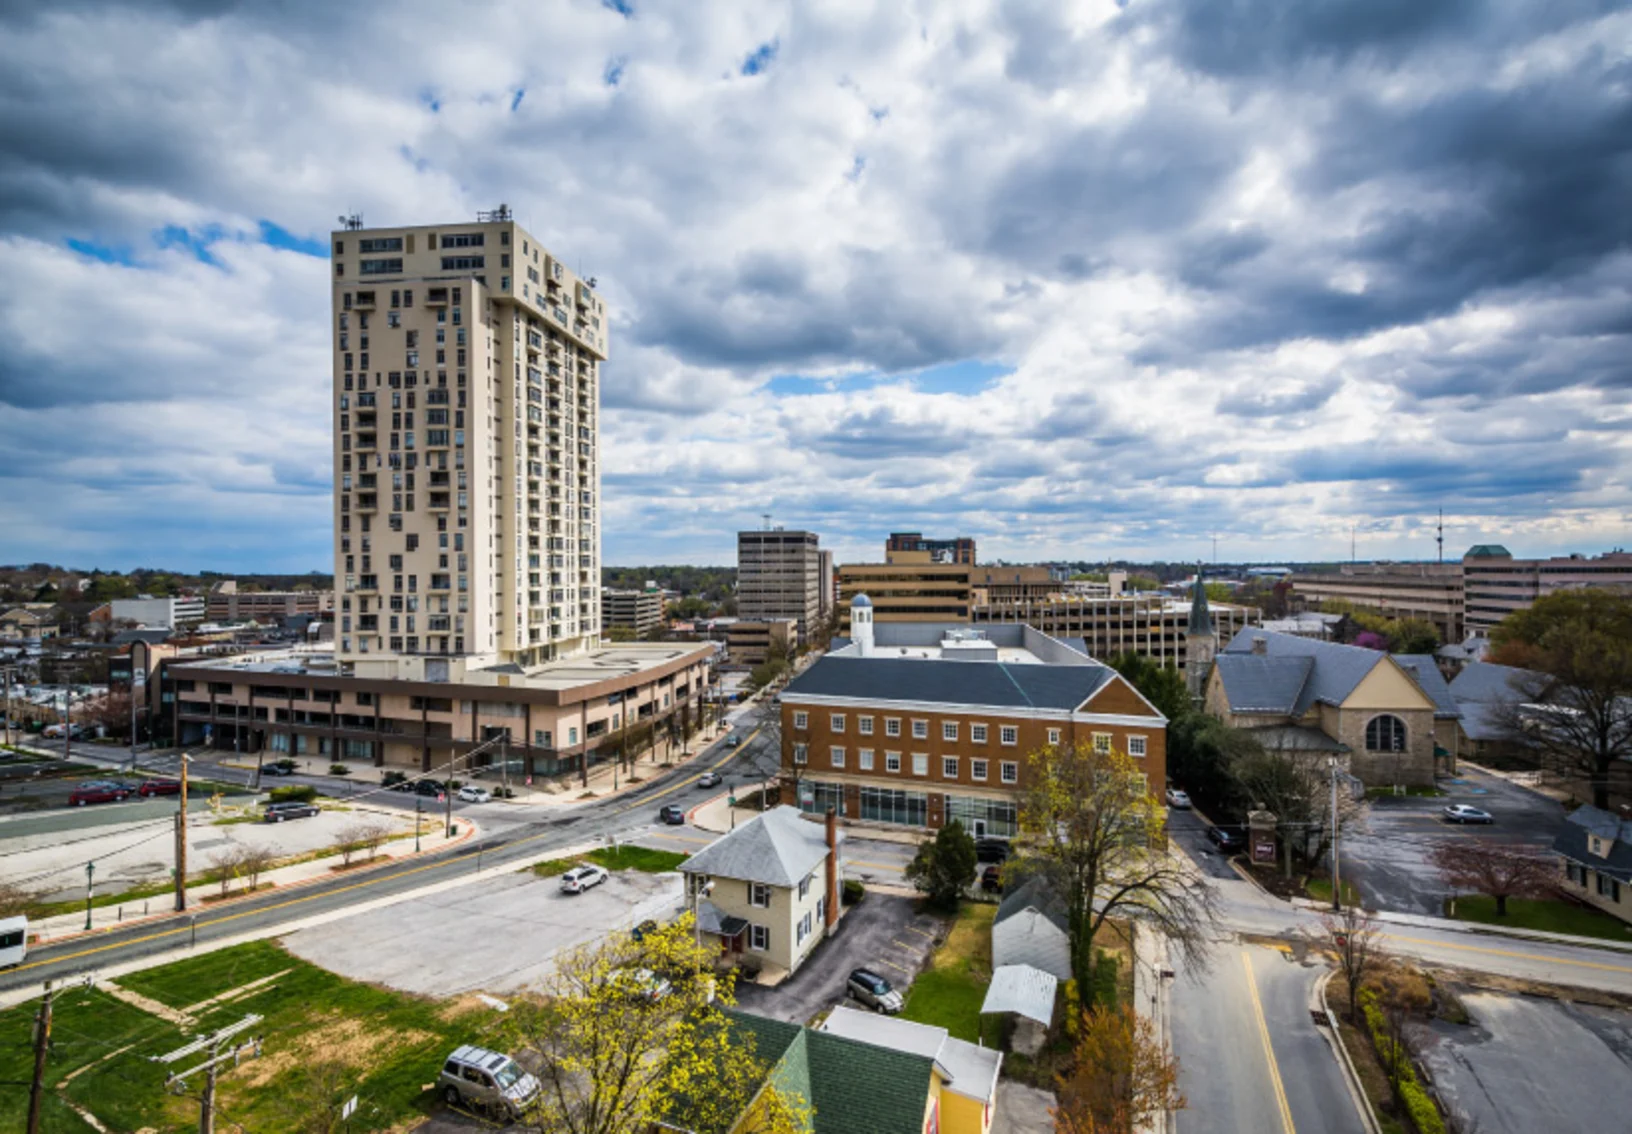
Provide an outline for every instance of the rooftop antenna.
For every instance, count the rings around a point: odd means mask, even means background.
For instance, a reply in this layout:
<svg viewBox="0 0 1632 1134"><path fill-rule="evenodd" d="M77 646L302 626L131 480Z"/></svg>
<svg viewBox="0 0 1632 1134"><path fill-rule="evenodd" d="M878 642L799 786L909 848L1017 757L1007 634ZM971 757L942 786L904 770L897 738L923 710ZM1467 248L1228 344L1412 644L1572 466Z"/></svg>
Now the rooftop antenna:
<svg viewBox="0 0 1632 1134"><path fill-rule="evenodd" d="M1441 506L1439 513L1436 542L1438 546L1438 562L1443 564L1443 546L1444 542L1443 529L1443 509Z"/></svg>
<svg viewBox="0 0 1632 1134"><path fill-rule="evenodd" d="M1216 533L1213 533L1211 537L1212 541L1212 561L1215 566L1217 565L1217 542L1218 538Z"/></svg>
<svg viewBox="0 0 1632 1134"><path fill-rule="evenodd" d="M1351 523L1351 565L1355 564L1357 560L1356 552L1357 542L1357 526Z"/></svg>

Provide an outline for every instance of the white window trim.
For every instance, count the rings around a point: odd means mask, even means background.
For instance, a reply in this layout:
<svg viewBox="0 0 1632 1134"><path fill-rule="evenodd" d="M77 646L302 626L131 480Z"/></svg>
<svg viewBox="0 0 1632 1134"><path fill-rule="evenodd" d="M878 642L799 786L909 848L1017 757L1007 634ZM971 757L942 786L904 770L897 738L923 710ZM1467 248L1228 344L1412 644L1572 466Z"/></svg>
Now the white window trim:
<svg viewBox="0 0 1632 1134"><path fill-rule="evenodd" d="M942 756L942 779L956 780L958 777L958 757L954 756L950 757Z"/></svg>
<svg viewBox="0 0 1632 1134"><path fill-rule="evenodd" d="M1004 725L1000 727L1000 744L1004 746L1016 746L1018 743L1018 726L1010 725Z"/></svg>
<svg viewBox="0 0 1632 1134"><path fill-rule="evenodd" d="M1001 783L1012 784L1018 783L1018 763L1014 761L1001 761L1000 766L1000 773Z"/></svg>
<svg viewBox="0 0 1632 1134"><path fill-rule="evenodd" d="M808 763L808 745L800 743L793 744L793 762L797 765L803 765Z"/></svg>
<svg viewBox="0 0 1632 1134"><path fill-rule="evenodd" d="M858 768L863 771L870 771L874 770L874 750L869 748L858 749Z"/></svg>
<svg viewBox="0 0 1632 1134"><path fill-rule="evenodd" d="M858 719L858 734L869 736L873 735L873 718L870 716L860 716Z"/></svg>
<svg viewBox="0 0 1632 1134"><path fill-rule="evenodd" d="M988 725L984 723L974 723L970 725L971 733L971 742L981 744L988 743Z"/></svg>
<svg viewBox="0 0 1632 1134"><path fill-rule="evenodd" d="M1112 751L1113 743L1113 737L1111 733L1105 732L1093 732L1092 737L1092 749L1097 754L1107 754Z"/></svg>
<svg viewBox="0 0 1632 1134"><path fill-rule="evenodd" d="M750 882L750 889L749 904L751 908L761 908L766 909L770 908L772 897L771 887L767 884ZM764 901L759 900L763 891Z"/></svg>
<svg viewBox="0 0 1632 1134"><path fill-rule="evenodd" d="M912 753L913 767L913 775L923 777L928 777L928 767L929 755L926 753Z"/></svg>
<svg viewBox="0 0 1632 1134"><path fill-rule="evenodd" d="M830 715L830 730L834 733L843 733L845 730L845 714L836 713Z"/></svg>
<svg viewBox="0 0 1632 1134"><path fill-rule="evenodd" d="M1128 737L1128 754L1133 757L1144 758L1147 754L1147 738L1142 735L1133 735Z"/></svg>
<svg viewBox="0 0 1632 1134"><path fill-rule="evenodd" d="M841 768L845 767L846 752L844 746L831 746L830 751L830 766L834 768Z"/></svg>
<svg viewBox="0 0 1632 1134"><path fill-rule="evenodd" d="M750 924L749 929L749 949L756 952L768 952L770 948L770 932L769 927L764 925ZM764 943L758 943L762 937Z"/></svg>
<svg viewBox="0 0 1632 1134"><path fill-rule="evenodd" d="M987 779L988 767L988 761L983 758L971 758L971 779L976 782L985 782Z"/></svg>
<svg viewBox="0 0 1632 1134"><path fill-rule="evenodd" d="M1057 728L1049 728L1047 731L1047 743L1053 747L1061 743L1062 730Z"/></svg>
<svg viewBox="0 0 1632 1134"><path fill-rule="evenodd" d="M897 773L901 771L901 752L886 752L885 759L885 768L886 772Z"/></svg>
<svg viewBox="0 0 1632 1134"><path fill-rule="evenodd" d="M921 719L915 719L911 721L912 727L912 739L928 739L928 729L929 721Z"/></svg>
<svg viewBox="0 0 1632 1134"><path fill-rule="evenodd" d="M954 742L958 741L958 724L954 721L943 721L942 728L942 737L943 741Z"/></svg>
<svg viewBox="0 0 1632 1134"><path fill-rule="evenodd" d="M901 734L900 726L901 722L899 718L885 718L885 735L888 737L899 737Z"/></svg>
<svg viewBox="0 0 1632 1134"><path fill-rule="evenodd" d="M793 727L797 730L804 730L808 728L808 713L805 711L795 711L793 714Z"/></svg>

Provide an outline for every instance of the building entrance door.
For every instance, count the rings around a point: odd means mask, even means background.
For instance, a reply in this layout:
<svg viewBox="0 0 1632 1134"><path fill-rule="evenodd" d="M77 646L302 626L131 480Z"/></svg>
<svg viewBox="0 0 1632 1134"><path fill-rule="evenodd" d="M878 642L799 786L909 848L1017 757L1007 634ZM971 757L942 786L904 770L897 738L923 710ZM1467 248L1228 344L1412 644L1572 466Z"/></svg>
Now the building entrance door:
<svg viewBox="0 0 1632 1134"><path fill-rule="evenodd" d="M980 839L986 837L987 829L986 821L981 819L977 819L973 821L973 838Z"/></svg>

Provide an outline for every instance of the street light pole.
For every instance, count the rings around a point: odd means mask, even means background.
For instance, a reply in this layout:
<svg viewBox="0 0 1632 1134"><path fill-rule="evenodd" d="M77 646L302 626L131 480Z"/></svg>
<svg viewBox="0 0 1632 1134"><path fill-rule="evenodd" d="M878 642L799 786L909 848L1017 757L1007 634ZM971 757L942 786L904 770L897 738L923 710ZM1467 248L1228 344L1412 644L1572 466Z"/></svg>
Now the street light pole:
<svg viewBox="0 0 1632 1134"><path fill-rule="evenodd" d="M92 927L92 905L94 889L94 862L87 862L86 867L87 880L86 903L86 913L85 930L89 931Z"/></svg>
<svg viewBox="0 0 1632 1134"><path fill-rule="evenodd" d="M1332 900L1334 912L1341 912L1341 892L1339 842L1339 831L1337 811L1337 761L1335 757L1329 757L1329 765L1331 776L1332 868Z"/></svg>

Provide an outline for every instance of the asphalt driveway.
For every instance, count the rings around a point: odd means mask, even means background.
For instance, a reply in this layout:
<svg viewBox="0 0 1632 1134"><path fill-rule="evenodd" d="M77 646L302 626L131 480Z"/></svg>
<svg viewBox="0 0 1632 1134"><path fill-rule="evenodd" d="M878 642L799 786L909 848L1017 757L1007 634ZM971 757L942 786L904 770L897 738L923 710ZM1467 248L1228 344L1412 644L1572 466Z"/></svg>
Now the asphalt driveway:
<svg viewBox="0 0 1632 1134"><path fill-rule="evenodd" d="M945 932L944 920L932 914L917 912L918 899L869 891L863 903L848 909L835 935L823 941L795 974L774 988L743 984L736 989L740 1008L758 1015L801 1024L844 999L846 981L851 970L858 967L873 968L904 993L927 960L937 939Z"/></svg>
<svg viewBox="0 0 1632 1134"><path fill-rule="evenodd" d="M1235 880L1239 877L1229 864L1228 857L1220 852L1207 836L1210 823L1194 810L1178 810L1169 808L1168 813L1168 831L1171 841L1188 854L1207 877Z"/></svg>
<svg viewBox="0 0 1632 1134"><path fill-rule="evenodd" d="M1342 878L1358 887L1366 908L1436 916L1443 915L1443 901L1450 893L1428 858L1434 844L1448 838L1482 838L1514 848L1546 851L1563 825L1565 811L1556 801L1487 773L1467 768L1460 777L1440 779L1438 786L1447 794L1436 798L1398 796L1371 800L1364 818L1344 829L1342 851ZM1463 802L1490 812L1495 819L1491 825L1459 825L1445 822L1440 813L1443 806Z"/></svg>

